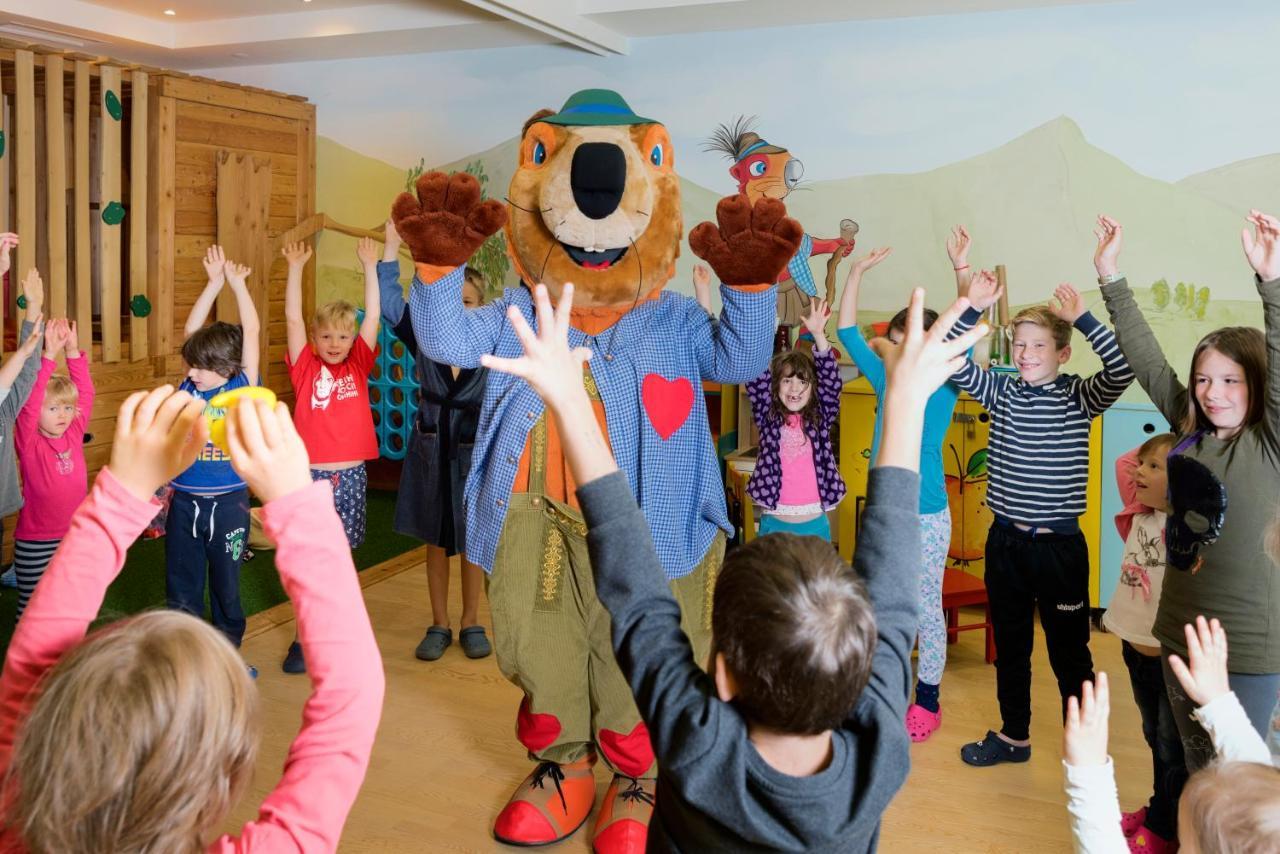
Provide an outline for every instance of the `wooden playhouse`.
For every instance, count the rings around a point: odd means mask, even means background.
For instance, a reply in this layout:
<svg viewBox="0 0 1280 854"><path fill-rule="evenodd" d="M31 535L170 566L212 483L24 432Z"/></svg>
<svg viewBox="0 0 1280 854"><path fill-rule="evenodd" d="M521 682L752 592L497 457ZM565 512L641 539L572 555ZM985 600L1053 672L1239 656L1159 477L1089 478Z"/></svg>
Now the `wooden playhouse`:
<svg viewBox="0 0 1280 854"><path fill-rule="evenodd" d="M286 266L279 256L279 238L315 213L315 107L305 99L112 60L0 41L0 96L4 131L0 139L0 230L16 231L21 238L0 305L0 344L11 353L22 311L15 301L21 276L34 265L46 281L45 317L67 316L78 321L82 348L92 342L93 378L98 392L85 455L91 477L109 458L116 410L129 393L181 379L183 324L206 279L201 257L210 243L222 243L229 256L254 268L248 283L261 313L263 382L288 398L283 300ZM223 292L213 318L236 322L236 307L228 290ZM305 311L314 299L314 261L304 283Z"/></svg>

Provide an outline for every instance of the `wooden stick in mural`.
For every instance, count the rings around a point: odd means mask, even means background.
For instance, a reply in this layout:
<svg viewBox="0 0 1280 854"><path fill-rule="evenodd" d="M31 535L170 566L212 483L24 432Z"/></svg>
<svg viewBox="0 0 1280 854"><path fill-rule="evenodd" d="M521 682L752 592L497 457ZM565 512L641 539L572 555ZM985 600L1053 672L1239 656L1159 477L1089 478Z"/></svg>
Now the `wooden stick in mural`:
<svg viewBox="0 0 1280 854"><path fill-rule="evenodd" d="M49 254L49 267L47 277L49 292L49 312L51 317L67 317L68 299L67 278L66 153L64 103L64 67L62 56L46 55L45 60L44 88L45 92L45 104L47 219L47 235Z"/></svg>
<svg viewBox="0 0 1280 854"><path fill-rule="evenodd" d="M74 196L73 201L74 237L75 313L80 341L86 349L92 345L92 246L90 198L90 64L85 61L76 61L75 66L73 112Z"/></svg>
<svg viewBox="0 0 1280 854"><path fill-rule="evenodd" d="M120 98L121 68L104 64L101 68L100 125L99 141L100 157L100 229L99 272L103 362L119 361L121 353L120 322L121 265L121 224L125 215L121 199L121 124L123 109Z"/></svg>
<svg viewBox="0 0 1280 854"><path fill-rule="evenodd" d="M27 50L15 50L16 104L15 110L17 171L17 207L16 228L20 241L17 252L16 265L12 270L19 282L36 263L37 252L36 193L34 54ZM19 317L25 316L25 312L20 312Z"/></svg>
<svg viewBox="0 0 1280 854"><path fill-rule="evenodd" d="M131 112L130 202L129 217L130 255L130 359L135 362L148 357L148 317L152 307L148 298L148 260L147 247L148 225L148 136L148 74L134 69L132 73Z"/></svg>

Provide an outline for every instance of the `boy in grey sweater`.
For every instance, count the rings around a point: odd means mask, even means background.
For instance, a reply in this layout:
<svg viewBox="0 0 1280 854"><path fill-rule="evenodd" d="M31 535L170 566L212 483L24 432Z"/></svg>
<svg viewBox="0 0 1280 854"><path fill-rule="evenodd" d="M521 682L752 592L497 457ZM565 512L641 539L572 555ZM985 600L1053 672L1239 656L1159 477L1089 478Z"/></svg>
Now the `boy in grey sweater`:
<svg viewBox="0 0 1280 854"><path fill-rule="evenodd" d="M705 673L698 665L680 625L680 612L656 555L647 523L602 434L582 383L582 367L591 351L567 348L571 285L553 314L545 288L536 288L537 336L514 311L510 319L526 350L520 360L484 356L483 365L524 378L541 394L556 419L584 513L598 596L611 614L614 650L649 731L659 766L654 825L647 829L637 820L629 849L653 851L875 850L882 813L907 776L909 740L902 722L907 708L915 634L919 562L918 467L925 403L987 329L980 327L948 342L944 338L968 303L960 300L925 333L922 329L923 290L913 293L906 340L886 357L885 440L870 478L853 571L825 541L781 533L763 537L730 553L717 581L712 609L713 653Z"/></svg>

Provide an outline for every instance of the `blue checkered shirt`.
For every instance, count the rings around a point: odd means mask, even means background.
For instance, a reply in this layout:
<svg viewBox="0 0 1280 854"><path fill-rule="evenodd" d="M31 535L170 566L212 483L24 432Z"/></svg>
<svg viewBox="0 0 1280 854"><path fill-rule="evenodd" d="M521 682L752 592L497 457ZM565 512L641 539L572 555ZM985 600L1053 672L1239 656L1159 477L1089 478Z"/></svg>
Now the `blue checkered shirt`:
<svg viewBox="0 0 1280 854"><path fill-rule="evenodd" d="M806 233L803 237L799 248L787 265L787 269L793 280L802 292L812 298L817 297L817 286L808 262L813 248L813 238Z"/></svg>
<svg viewBox="0 0 1280 854"><path fill-rule="evenodd" d="M723 308L718 327L694 299L666 291L629 311L616 325L594 337L571 327L569 345L590 347L594 354L590 369L603 401L611 447L651 528L652 536L668 578L684 577L696 567L720 529L730 533L718 460L712 443L700 381L741 384L759 375L768 366L776 322L776 289L748 293L721 286ZM543 402L529 384L509 375L491 371L477 432L471 472L465 487L468 559L491 571L518 465L532 428L543 411ZM434 361L466 368L478 366L482 353L518 358L523 350L505 315L514 304L536 330L532 297L525 287L507 289L501 299L468 311L462 305L463 268L459 267L429 286L415 278L410 297L411 318L421 351ZM693 406L685 422L664 441L642 411L641 384L649 373L668 379L687 378L693 387Z"/></svg>

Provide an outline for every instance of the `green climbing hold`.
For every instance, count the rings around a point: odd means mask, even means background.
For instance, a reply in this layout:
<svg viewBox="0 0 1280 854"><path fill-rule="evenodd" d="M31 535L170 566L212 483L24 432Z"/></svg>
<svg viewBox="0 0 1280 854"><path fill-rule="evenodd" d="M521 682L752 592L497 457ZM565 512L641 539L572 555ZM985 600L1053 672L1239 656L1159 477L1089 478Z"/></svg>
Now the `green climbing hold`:
<svg viewBox="0 0 1280 854"><path fill-rule="evenodd" d="M21 309L26 309L28 303L25 294L20 294L17 298L17 306Z"/></svg>
<svg viewBox="0 0 1280 854"><path fill-rule="evenodd" d="M145 318L152 312L152 306L148 298L144 295L139 294L132 297L130 301L130 309L133 316L140 318Z"/></svg>
<svg viewBox="0 0 1280 854"><path fill-rule="evenodd" d="M105 93L104 100L106 109L111 118L117 121L121 120L123 113L122 105L118 97L114 91L109 90Z"/></svg>
<svg viewBox="0 0 1280 854"><path fill-rule="evenodd" d="M4 156L5 148L5 142L6 140L4 131L0 129L0 157Z"/></svg>
<svg viewBox="0 0 1280 854"><path fill-rule="evenodd" d="M108 225L117 225L121 223L125 216L125 210L122 204L117 201L112 201L102 210L102 221Z"/></svg>

